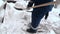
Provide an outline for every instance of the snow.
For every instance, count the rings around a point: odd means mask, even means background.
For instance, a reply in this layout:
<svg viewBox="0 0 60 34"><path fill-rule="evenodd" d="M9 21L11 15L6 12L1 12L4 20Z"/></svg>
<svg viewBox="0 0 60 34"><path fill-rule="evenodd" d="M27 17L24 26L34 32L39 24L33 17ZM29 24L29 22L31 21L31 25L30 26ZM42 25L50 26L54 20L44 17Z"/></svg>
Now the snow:
<svg viewBox="0 0 60 34"><path fill-rule="evenodd" d="M31 12L27 12L27 10L17 10L14 7L16 3L15 4L14 3L7 3L7 7L6 7L6 10L3 9L1 10L2 11L2 13L0 12L0 21L3 17L4 16L4 22L0 24L0 34L31 34L22 30L22 29L26 30L28 28L28 24L31 23ZM60 8L54 8L52 9L52 12L49 13L49 16L48 19L46 20L44 18L41 20L41 24L39 25L38 30L41 30L45 32L38 32L36 34L60 34L59 30L60 31L60 28L59 29L60 25L59 24L60 24L60 16L58 15L60 13L59 11L60 11L59 9L60 9ZM26 7L27 4L25 5L24 3L23 6ZM2 6L2 3L1 3L1 6ZM24 1L26 3L25 1ZM0 1L1 2L1 1ZM2 15L1 15L2 14ZM26 25L25 25L26 24Z"/></svg>

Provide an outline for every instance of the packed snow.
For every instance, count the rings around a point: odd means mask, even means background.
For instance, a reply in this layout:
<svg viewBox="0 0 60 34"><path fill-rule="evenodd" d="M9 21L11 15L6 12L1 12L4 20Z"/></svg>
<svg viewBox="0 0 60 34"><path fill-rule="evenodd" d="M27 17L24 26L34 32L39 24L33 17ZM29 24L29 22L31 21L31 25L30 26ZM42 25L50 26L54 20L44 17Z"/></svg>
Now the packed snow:
<svg viewBox="0 0 60 34"><path fill-rule="evenodd" d="M0 7L3 7L1 8L0 9L0 34L31 34L27 32L22 30L22 29L26 30L28 28L28 24L31 23L31 15L32 13L27 10L17 10L13 7L19 7L17 6L15 5L18 4L16 5L20 4L22 4L18 6L23 7L26 8L26 7L28 3L28 2L23 0L15 3L7 3L6 9L3 9L4 3L6 3L1 0L0 1ZM60 11L60 4L57 8L53 8L51 12L50 12L47 20L43 19L45 18L42 19L40 24L38 28L38 30L44 31L42 32L38 32L34 34L60 34L60 15L59 17ZM4 16L4 22L2 24L1 21ZM19 3L19 2L20 2L21 3ZM31 11L32 11L32 10L31 9Z"/></svg>

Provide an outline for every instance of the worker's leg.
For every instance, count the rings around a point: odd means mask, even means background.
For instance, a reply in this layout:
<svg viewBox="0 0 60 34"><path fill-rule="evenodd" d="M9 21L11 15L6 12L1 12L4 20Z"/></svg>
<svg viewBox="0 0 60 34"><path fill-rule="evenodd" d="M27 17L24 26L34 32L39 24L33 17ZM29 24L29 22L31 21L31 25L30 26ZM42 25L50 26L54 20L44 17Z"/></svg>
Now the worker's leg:
<svg viewBox="0 0 60 34"><path fill-rule="evenodd" d="M42 18L44 17L45 13L44 12L40 10L41 11L33 11L32 14L32 20L31 25L33 28L37 28Z"/></svg>
<svg viewBox="0 0 60 34"><path fill-rule="evenodd" d="M32 17L31 28L26 30L31 33L35 33L37 31L36 27L37 28L41 20L44 16L46 13L44 10L36 10L35 12L35 9L32 13Z"/></svg>

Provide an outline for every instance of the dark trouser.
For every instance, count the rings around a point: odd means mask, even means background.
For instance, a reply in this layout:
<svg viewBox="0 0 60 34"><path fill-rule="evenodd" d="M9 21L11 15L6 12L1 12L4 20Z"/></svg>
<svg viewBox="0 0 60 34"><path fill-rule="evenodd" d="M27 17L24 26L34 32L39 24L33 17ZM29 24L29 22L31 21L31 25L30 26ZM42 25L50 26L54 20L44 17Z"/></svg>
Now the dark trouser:
<svg viewBox="0 0 60 34"><path fill-rule="evenodd" d="M33 9L32 15L32 19L31 26L34 28L38 27L39 24L41 20L47 12L50 12L43 9L35 9L34 11Z"/></svg>

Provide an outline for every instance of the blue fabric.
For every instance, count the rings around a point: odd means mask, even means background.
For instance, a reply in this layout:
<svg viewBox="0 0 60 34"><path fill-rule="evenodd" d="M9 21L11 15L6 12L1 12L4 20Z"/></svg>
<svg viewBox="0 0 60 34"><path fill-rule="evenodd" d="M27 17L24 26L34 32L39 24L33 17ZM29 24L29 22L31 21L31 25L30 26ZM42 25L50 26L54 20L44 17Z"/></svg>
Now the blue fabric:
<svg viewBox="0 0 60 34"><path fill-rule="evenodd" d="M41 7L39 11L39 9L33 10L32 15L32 22L31 23L32 27L36 28L36 26L37 28L41 20L44 16L44 14L45 16L48 11L44 10L43 11Z"/></svg>
<svg viewBox="0 0 60 34"><path fill-rule="evenodd" d="M34 2L34 6L42 4L49 2L52 2L54 0L30 0L33 2L29 2L28 7L31 7L33 4ZM50 11L52 10L53 5L50 5L42 7L44 9ZM41 8L40 6L39 8Z"/></svg>
<svg viewBox="0 0 60 34"><path fill-rule="evenodd" d="M46 13L52 10L53 5L49 5L47 6L36 8L34 8L32 12L32 19L31 26L35 28L38 27L39 24L41 20L44 16L45 14L46 16ZM52 2L54 0L30 0L33 1L28 3L28 7L31 7L33 4L33 2L35 6L41 4L49 2Z"/></svg>

